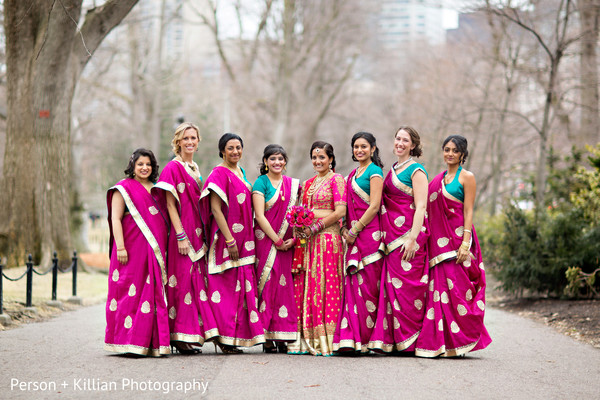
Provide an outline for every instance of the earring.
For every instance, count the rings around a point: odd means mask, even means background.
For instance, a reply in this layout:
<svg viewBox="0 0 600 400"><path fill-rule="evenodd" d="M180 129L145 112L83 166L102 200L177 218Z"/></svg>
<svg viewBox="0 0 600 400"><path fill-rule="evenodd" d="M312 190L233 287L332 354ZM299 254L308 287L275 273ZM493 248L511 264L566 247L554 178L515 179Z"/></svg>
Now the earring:
<svg viewBox="0 0 600 400"><path fill-rule="evenodd" d="M268 172L269 170L268 166L265 166L265 171Z"/></svg>
<svg viewBox="0 0 600 400"><path fill-rule="evenodd" d="M331 170L333 168L331 162L329 165L329 169Z"/></svg>

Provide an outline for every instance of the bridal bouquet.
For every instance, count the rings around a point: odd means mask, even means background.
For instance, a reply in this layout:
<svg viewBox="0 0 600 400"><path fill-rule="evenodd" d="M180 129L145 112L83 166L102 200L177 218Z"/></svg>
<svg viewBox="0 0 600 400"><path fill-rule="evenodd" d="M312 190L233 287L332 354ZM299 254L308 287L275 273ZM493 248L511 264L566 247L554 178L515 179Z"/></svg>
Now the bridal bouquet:
<svg viewBox="0 0 600 400"><path fill-rule="evenodd" d="M303 206L292 206L286 215L286 219L289 224L294 228L299 228L310 227L314 223L315 219L314 212L308 209ZM299 236L300 245L303 247L306 245L306 237Z"/></svg>

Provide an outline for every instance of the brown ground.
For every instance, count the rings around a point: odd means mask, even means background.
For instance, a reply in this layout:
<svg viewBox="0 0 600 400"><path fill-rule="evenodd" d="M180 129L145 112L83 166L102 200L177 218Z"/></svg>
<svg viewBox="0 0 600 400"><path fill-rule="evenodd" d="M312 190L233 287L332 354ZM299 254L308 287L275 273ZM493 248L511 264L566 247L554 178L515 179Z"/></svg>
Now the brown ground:
<svg viewBox="0 0 600 400"><path fill-rule="evenodd" d="M487 274L488 279L487 304L543 323L552 327L558 331L575 339L592 345L600 349L600 300L563 300L544 298L527 298L517 299L496 289L498 285L491 274ZM70 275L59 279L59 299L64 300L62 309L48 306L44 303L48 298L50 276L34 278L33 302L37 309L37 314L27 311L24 306L25 279L20 280L18 284L4 281L4 311L12 317L14 323L11 327L15 327L23 323L34 322L52 317L65 310L73 309L79 306L70 304L66 300L70 295ZM107 284L108 256L104 254L79 254L85 263L89 268L87 273L78 274L78 295L84 299L84 305L96 304L105 300L105 296ZM19 276L22 269L8 270L9 276ZM0 330L7 329L0 324ZM100 273L95 271L105 271Z"/></svg>

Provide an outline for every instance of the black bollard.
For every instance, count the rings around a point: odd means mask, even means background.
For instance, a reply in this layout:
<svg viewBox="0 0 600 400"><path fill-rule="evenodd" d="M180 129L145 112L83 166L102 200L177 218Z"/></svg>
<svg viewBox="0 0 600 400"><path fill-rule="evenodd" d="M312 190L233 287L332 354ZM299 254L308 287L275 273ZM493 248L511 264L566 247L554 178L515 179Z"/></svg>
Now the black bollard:
<svg viewBox="0 0 600 400"><path fill-rule="evenodd" d="M27 272L26 293L26 307L32 307L32 289L33 267L32 256L30 253L28 256L28 260L26 264L27 268Z"/></svg>
<svg viewBox="0 0 600 400"><path fill-rule="evenodd" d="M72 295L73 297L77 297L77 252L75 251L74 250L72 260L73 264L72 277Z"/></svg>
<svg viewBox="0 0 600 400"><path fill-rule="evenodd" d="M57 299L57 283L58 267L58 263L57 252L54 252L53 255L52 279L52 298L51 296L52 301L56 301Z"/></svg>

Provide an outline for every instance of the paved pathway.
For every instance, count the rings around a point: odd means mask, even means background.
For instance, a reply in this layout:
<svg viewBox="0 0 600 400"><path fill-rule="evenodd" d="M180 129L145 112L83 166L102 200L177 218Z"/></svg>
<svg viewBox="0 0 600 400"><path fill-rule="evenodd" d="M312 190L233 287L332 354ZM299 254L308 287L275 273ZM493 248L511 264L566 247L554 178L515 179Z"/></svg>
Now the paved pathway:
<svg viewBox="0 0 600 400"><path fill-rule="evenodd" d="M213 348L205 347L204 354L195 356L175 355L158 359L115 356L103 351L104 305L98 305L65 313L50 321L27 325L0 333L0 399L111 399L132 396L136 398L163 399L195 398L218 399L359 398L452 399L600 399L600 350L562 335L543 325L506 312L489 308L486 316L487 326L494 341L488 349L473 353L465 359L426 359L393 356L333 357L292 356L276 354L263 354L256 347L241 355L215 355Z"/></svg>

